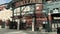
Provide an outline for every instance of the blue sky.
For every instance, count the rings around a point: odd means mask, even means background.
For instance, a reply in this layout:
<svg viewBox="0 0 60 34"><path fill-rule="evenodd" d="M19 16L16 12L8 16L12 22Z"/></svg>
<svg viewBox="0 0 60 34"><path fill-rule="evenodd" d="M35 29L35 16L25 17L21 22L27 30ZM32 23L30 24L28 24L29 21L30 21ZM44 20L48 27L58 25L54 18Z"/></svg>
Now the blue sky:
<svg viewBox="0 0 60 34"><path fill-rule="evenodd" d="M0 0L0 4L2 4L10 2L12 0Z"/></svg>

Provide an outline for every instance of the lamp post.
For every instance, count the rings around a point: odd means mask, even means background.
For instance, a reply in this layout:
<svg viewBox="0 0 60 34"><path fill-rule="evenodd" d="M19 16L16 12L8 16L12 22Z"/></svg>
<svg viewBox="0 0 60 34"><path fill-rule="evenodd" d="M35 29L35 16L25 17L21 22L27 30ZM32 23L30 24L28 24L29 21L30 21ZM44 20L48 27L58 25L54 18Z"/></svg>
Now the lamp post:
<svg viewBox="0 0 60 34"><path fill-rule="evenodd" d="M41 11L44 13L46 18L47 18L47 22L45 26L46 30L45 31L51 32L51 22L50 17L51 19L50 15L51 17L50 10L48 14L46 10Z"/></svg>
<svg viewBox="0 0 60 34"><path fill-rule="evenodd" d="M35 31L35 27L36 21L36 12L35 14L36 10L36 4L33 4L34 8L33 6L34 10L33 11L32 22L33 20L32 25L32 31Z"/></svg>
<svg viewBox="0 0 60 34"><path fill-rule="evenodd" d="M47 20L45 23L45 31L47 31L48 27L48 18L47 11L46 10L42 10L42 12L45 16Z"/></svg>

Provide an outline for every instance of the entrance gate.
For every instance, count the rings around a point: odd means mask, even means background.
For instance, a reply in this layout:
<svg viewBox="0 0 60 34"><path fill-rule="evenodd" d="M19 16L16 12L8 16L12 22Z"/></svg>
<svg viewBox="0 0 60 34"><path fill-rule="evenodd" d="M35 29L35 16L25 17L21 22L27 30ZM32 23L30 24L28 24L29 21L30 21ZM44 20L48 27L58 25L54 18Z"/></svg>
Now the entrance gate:
<svg viewBox="0 0 60 34"><path fill-rule="evenodd" d="M52 20L52 31L55 32L57 31L57 27L60 27L60 13L55 13L57 14L51 14Z"/></svg>

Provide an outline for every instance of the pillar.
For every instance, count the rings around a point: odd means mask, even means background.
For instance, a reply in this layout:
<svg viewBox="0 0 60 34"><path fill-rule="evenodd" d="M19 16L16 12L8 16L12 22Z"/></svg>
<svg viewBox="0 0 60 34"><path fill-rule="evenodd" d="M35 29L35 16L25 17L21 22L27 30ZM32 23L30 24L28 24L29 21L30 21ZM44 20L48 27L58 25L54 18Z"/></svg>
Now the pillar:
<svg viewBox="0 0 60 34"><path fill-rule="evenodd" d="M19 27L20 21L19 19L17 22L17 30L19 30L19 29L20 25Z"/></svg>
<svg viewBox="0 0 60 34"><path fill-rule="evenodd" d="M32 24L32 31L34 31L34 26L35 18L33 18L32 21L33 21Z"/></svg>

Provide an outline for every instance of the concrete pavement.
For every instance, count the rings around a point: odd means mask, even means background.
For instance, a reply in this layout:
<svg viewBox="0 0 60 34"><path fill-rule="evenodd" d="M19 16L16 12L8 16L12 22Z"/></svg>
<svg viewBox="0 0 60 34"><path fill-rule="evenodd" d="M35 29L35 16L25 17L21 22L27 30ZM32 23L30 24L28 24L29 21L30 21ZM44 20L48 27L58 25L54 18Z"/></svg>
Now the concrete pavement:
<svg viewBox="0 0 60 34"><path fill-rule="evenodd" d="M55 32L34 32L30 31L20 30L8 29L0 29L0 34L58 34Z"/></svg>

